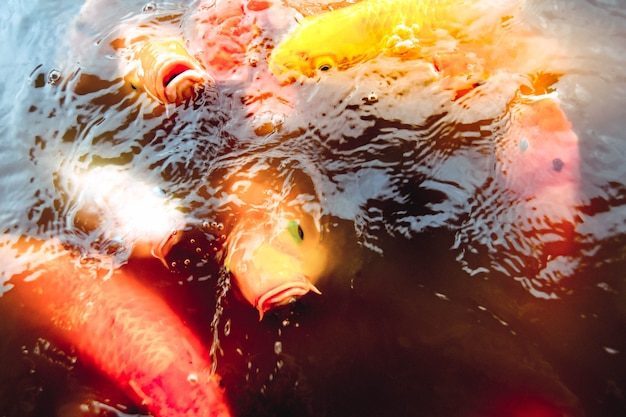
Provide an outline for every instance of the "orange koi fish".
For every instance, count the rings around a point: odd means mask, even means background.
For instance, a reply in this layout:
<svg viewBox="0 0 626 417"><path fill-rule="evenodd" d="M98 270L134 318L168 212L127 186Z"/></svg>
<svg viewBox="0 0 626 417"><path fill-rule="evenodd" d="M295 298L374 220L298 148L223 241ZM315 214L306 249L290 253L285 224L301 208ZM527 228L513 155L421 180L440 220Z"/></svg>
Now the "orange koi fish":
<svg viewBox="0 0 626 417"><path fill-rule="evenodd" d="M321 294L314 285L320 277L327 263L327 253L322 241L321 226L313 215L305 211L292 194L285 196L280 183L274 184L271 175L264 177L257 175L253 178L242 178L232 183L230 192L237 197L239 206L236 224L227 238L227 247L226 266L231 272L237 287L245 299L257 309L261 319L266 312L276 307L287 304L311 291Z"/></svg>
<svg viewBox="0 0 626 417"><path fill-rule="evenodd" d="M125 77L133 88L142 90L152 97L161 102L167 104L171 103L180 104L194 97L204 86L213 81L212 77L205 71L200 62L191 56L184 47L181 39L174 38L170 39L150 39L134 42L131 48L130 61Z"/></svg>
<svg viewBox="0 0 626 417"><path fill-rule="evenodd" d="M14 243L0 246L0 260L2 264L2 275L22 290L26 303L51 320L77 349L81 357L118 384L132 399L145 406L154 417L227 417L231 415L217 375L212 374L209 356L198 339L163 300L141 285L129 274L121 270L115 270L104 280L95 268L79 263L75 256L55 241L42 242L23 238Z"/></svg>
<svg viewBox="0 0 626 417"><path fill-rule="evenodd" d="M327 250L322 239L322 227L316 214L305 210L304 206L311 196L300 194L298 190L289 188L276 179L275 171L271 170L261 175L257 173L251 177L249 172L241 172L224 186L224 191L228 194L229 208L234 220L225 237L225 266L230 273L238 293L249 303L257 309L261 319L265 313L272 309L289 303L309 292L320 293L315 286L327 265ZM154 252L164 260L178 242L181 234L175 234Z"/></svg>

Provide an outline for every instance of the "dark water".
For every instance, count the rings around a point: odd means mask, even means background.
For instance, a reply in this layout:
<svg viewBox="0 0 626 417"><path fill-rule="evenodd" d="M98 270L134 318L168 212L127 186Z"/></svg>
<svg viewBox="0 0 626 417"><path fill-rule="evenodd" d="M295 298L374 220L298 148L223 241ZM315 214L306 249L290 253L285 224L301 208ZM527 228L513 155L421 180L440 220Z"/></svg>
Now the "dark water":
<svg viewBox="0 0 626 417"><path fill-rule="evenodd" d="M94 2L78 20L81 3L68 1L30 2L13 0L3 7L0 104L1 216L6 241L18 235L60 239L88 259L135 271L162 295L216 353L217 367L237 416L626 416L626 234L626 105L625 53L626 9L620 1L545 2L529 6L527 25L545 39L558 39L562 52L558 66L565 73L556 85L561 105L578 138L579 170L574 194L563 204L554 204L553 198L515 192L510 180L542 185L522 164L502 165L511 154L506 146L513 111L509 105L519 86L514 71L505 72L456 102L429 79L425 65L384 58L316 82L286 87L262 100L266 48L283 35L296 11L276 6L283 19L269 20L253 49L259 65L215 73L216 84L186 106L165 107L131 89L120 77L119 57L110 42L137 26L150 33L183 33L192 49L201 50L196 3ZM325 227L323 242L334 255L318 285L323 296L310 295L259 322L257 314L221 282L219 259L197 268L165 271L157 260L128 258L135 243L186 223L194 237L219 246L212 223L223 225L226 234L235 216L226 185L244 175L265 178L283 197L304 205ZM0 416L92 416L141 413L113 383L85 364L72 346L13 301L10 271L3 271L0 293ZM140 200L139 214L120 212L121 202ZM97 222L83 221L82 212L94 213Z"/></svg>

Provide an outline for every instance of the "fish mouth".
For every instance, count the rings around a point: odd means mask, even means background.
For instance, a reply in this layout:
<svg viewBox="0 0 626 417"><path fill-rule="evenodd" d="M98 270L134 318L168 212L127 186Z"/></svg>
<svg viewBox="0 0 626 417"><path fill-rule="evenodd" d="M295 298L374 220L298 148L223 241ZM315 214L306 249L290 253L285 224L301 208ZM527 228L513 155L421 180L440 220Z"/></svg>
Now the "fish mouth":
<svg viewBox="0 0 626 417"><path fill-rule="evenodd" d="M164 266L170 269L170 266L167 261L166 257L174 246L179 242L181 238L181 233L176 230L171 233L157 245L152 248L152 256L160 260Z"/></svg>
<svg viewBox="0 0 626 417"><path fill-rule="evenodd" d="M192 63L181 59L169 61L160 67L157 74L157 79L162 81L158 87L160 98L167 103L174 103L179 104L194 97L202 85L213 79L204 71Z"/></svg>
<svg viewBox="0 0 626 417"><path fill-rule="evenodd" d="M257 298L255 305L260 315L259 321L263 319L264 313L276 307L283 306L293 302L298 298L303 296L310 291L321 295L321 293L315 286L305 279L304 281L296 282L289 282L276 287L268 291L261 296Z"/></svg>

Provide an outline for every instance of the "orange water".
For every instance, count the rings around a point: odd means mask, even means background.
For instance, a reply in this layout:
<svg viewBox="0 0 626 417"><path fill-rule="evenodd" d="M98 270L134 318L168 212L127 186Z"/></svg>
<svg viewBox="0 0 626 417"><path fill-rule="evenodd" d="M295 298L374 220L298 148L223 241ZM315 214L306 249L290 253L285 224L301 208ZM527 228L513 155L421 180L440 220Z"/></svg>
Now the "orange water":
<svg viewBox="0 0 626 417"><path fill-rule="evenodd" d="M557 210L532 175L523 194L513 186L532 174L513 160L509 182L498 161L514 154L508 137L515 73L504 73L456 102L426 74L427 64L382 58L353 69L301 84L278 87L267 73L263 54L293 25L296 9L276 5L274 19L258 17L263 31L249 55L260 62L216 71L216 84L187 106L165 108L131 89L121 78L116 51L109 45L126 27L147 26L153 34L165 29L185 35L191 48L199 48L197 4L124 2L111 7L95 3L80 25L75 24L80 6L71 1L33 2L12 0L0 12L1 31L0 148L1 219L5 234L58 238L91 260L137 271L145 283L158 290L213 352L233 408L242 416L621 416L626 414L626 288L624 277L626 164L624 50L626 11L619 1L561 1L529 7L528 25L544 39L559 40L567 73L556 84L560 103L579 141L577 184ZM240 299L221 272L222 242L236 216L225 186L243 172L253 176L272 176L274 186L319 218L334 259L317 285L324 295L310 295L259 322L257 313ZM20 294L5 272L0 283L0 416L91 416L142 413L141 405L131 403L113 383L82 362L76 350L20 303ZM146 234L183 218L189 230L170 260L178 263L171 273L154 259L128 259L134 246ZM121 215L125 202L142 201L139 217ZM144 203L153 197L164 204L166 217L148 218L155 206ZM81 179L88 172L105 173L85 186ZM192 238L203 247L203 256L194 259ZM320 7L306 3L298 11L318 11Z"/></svg>

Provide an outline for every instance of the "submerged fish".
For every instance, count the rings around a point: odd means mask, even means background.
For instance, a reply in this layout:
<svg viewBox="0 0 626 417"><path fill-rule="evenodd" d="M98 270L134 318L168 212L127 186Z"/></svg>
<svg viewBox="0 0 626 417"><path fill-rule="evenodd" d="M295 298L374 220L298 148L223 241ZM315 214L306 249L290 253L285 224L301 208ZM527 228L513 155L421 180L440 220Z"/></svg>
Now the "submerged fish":
<svg viewBox="0 0 626 417"><path fill-rule="evenodd" d="M212 80L211 76L205 71L200 63L188 53L180 39L145 39L136 42L131 46L132 52L130 59L130 64L126 72L125 78L133 88L143 90L154 98L163 103L172 103L179 104L193 98L199 90Z"/></svg>
<svg viewBox="0 0 626 417"><path fill-rule="evenodd" d="M491 7L504 2L486 1L481 4L474 0L467 2L447 0L432 1L428 0L366 0L346 7L318 15L305 18L295 30L273 50L269 60L270 67L275 75L280 76L290 72L311 77L319 71L327 71L332 68L347 69L362 61L370 59L386 51L392 54L401 55L427 44L432 44L438 37L437 31L443 29L454 37L460 37L460 33L472 22L480 18Z"/></svg>
<svg viewBox="0 0 626 417"><path fill-rule="evenodd" d="M534 211L552 220L572 220L574 208L578 203L581 179L580 168L580 151L578 137L554 94L548 94L541 96L531 97L513 103L509 112L510 121L506 128L506 133L495 142L495 147L499 165L505 188L514 194L523 204L532 206Z"/></svg>
<svg viewBox="0 0 626 417"><path fill-rule="evenodd" d="M141 285L129 274L117 269L106 279L101 278L96 270L87 265L79 264L78 260L58 242L50 241L44 243L20 238L17 243L0 246L0 260L2 264L2 274L9 277L13 285L19 286L26 304L36 309L37 313L49 318L76 347L80 355L119 385L132 398L147 408L154 417L226 417L231 415L217 375L212 374L209 356L198 339L163 300Z"/></svg>

